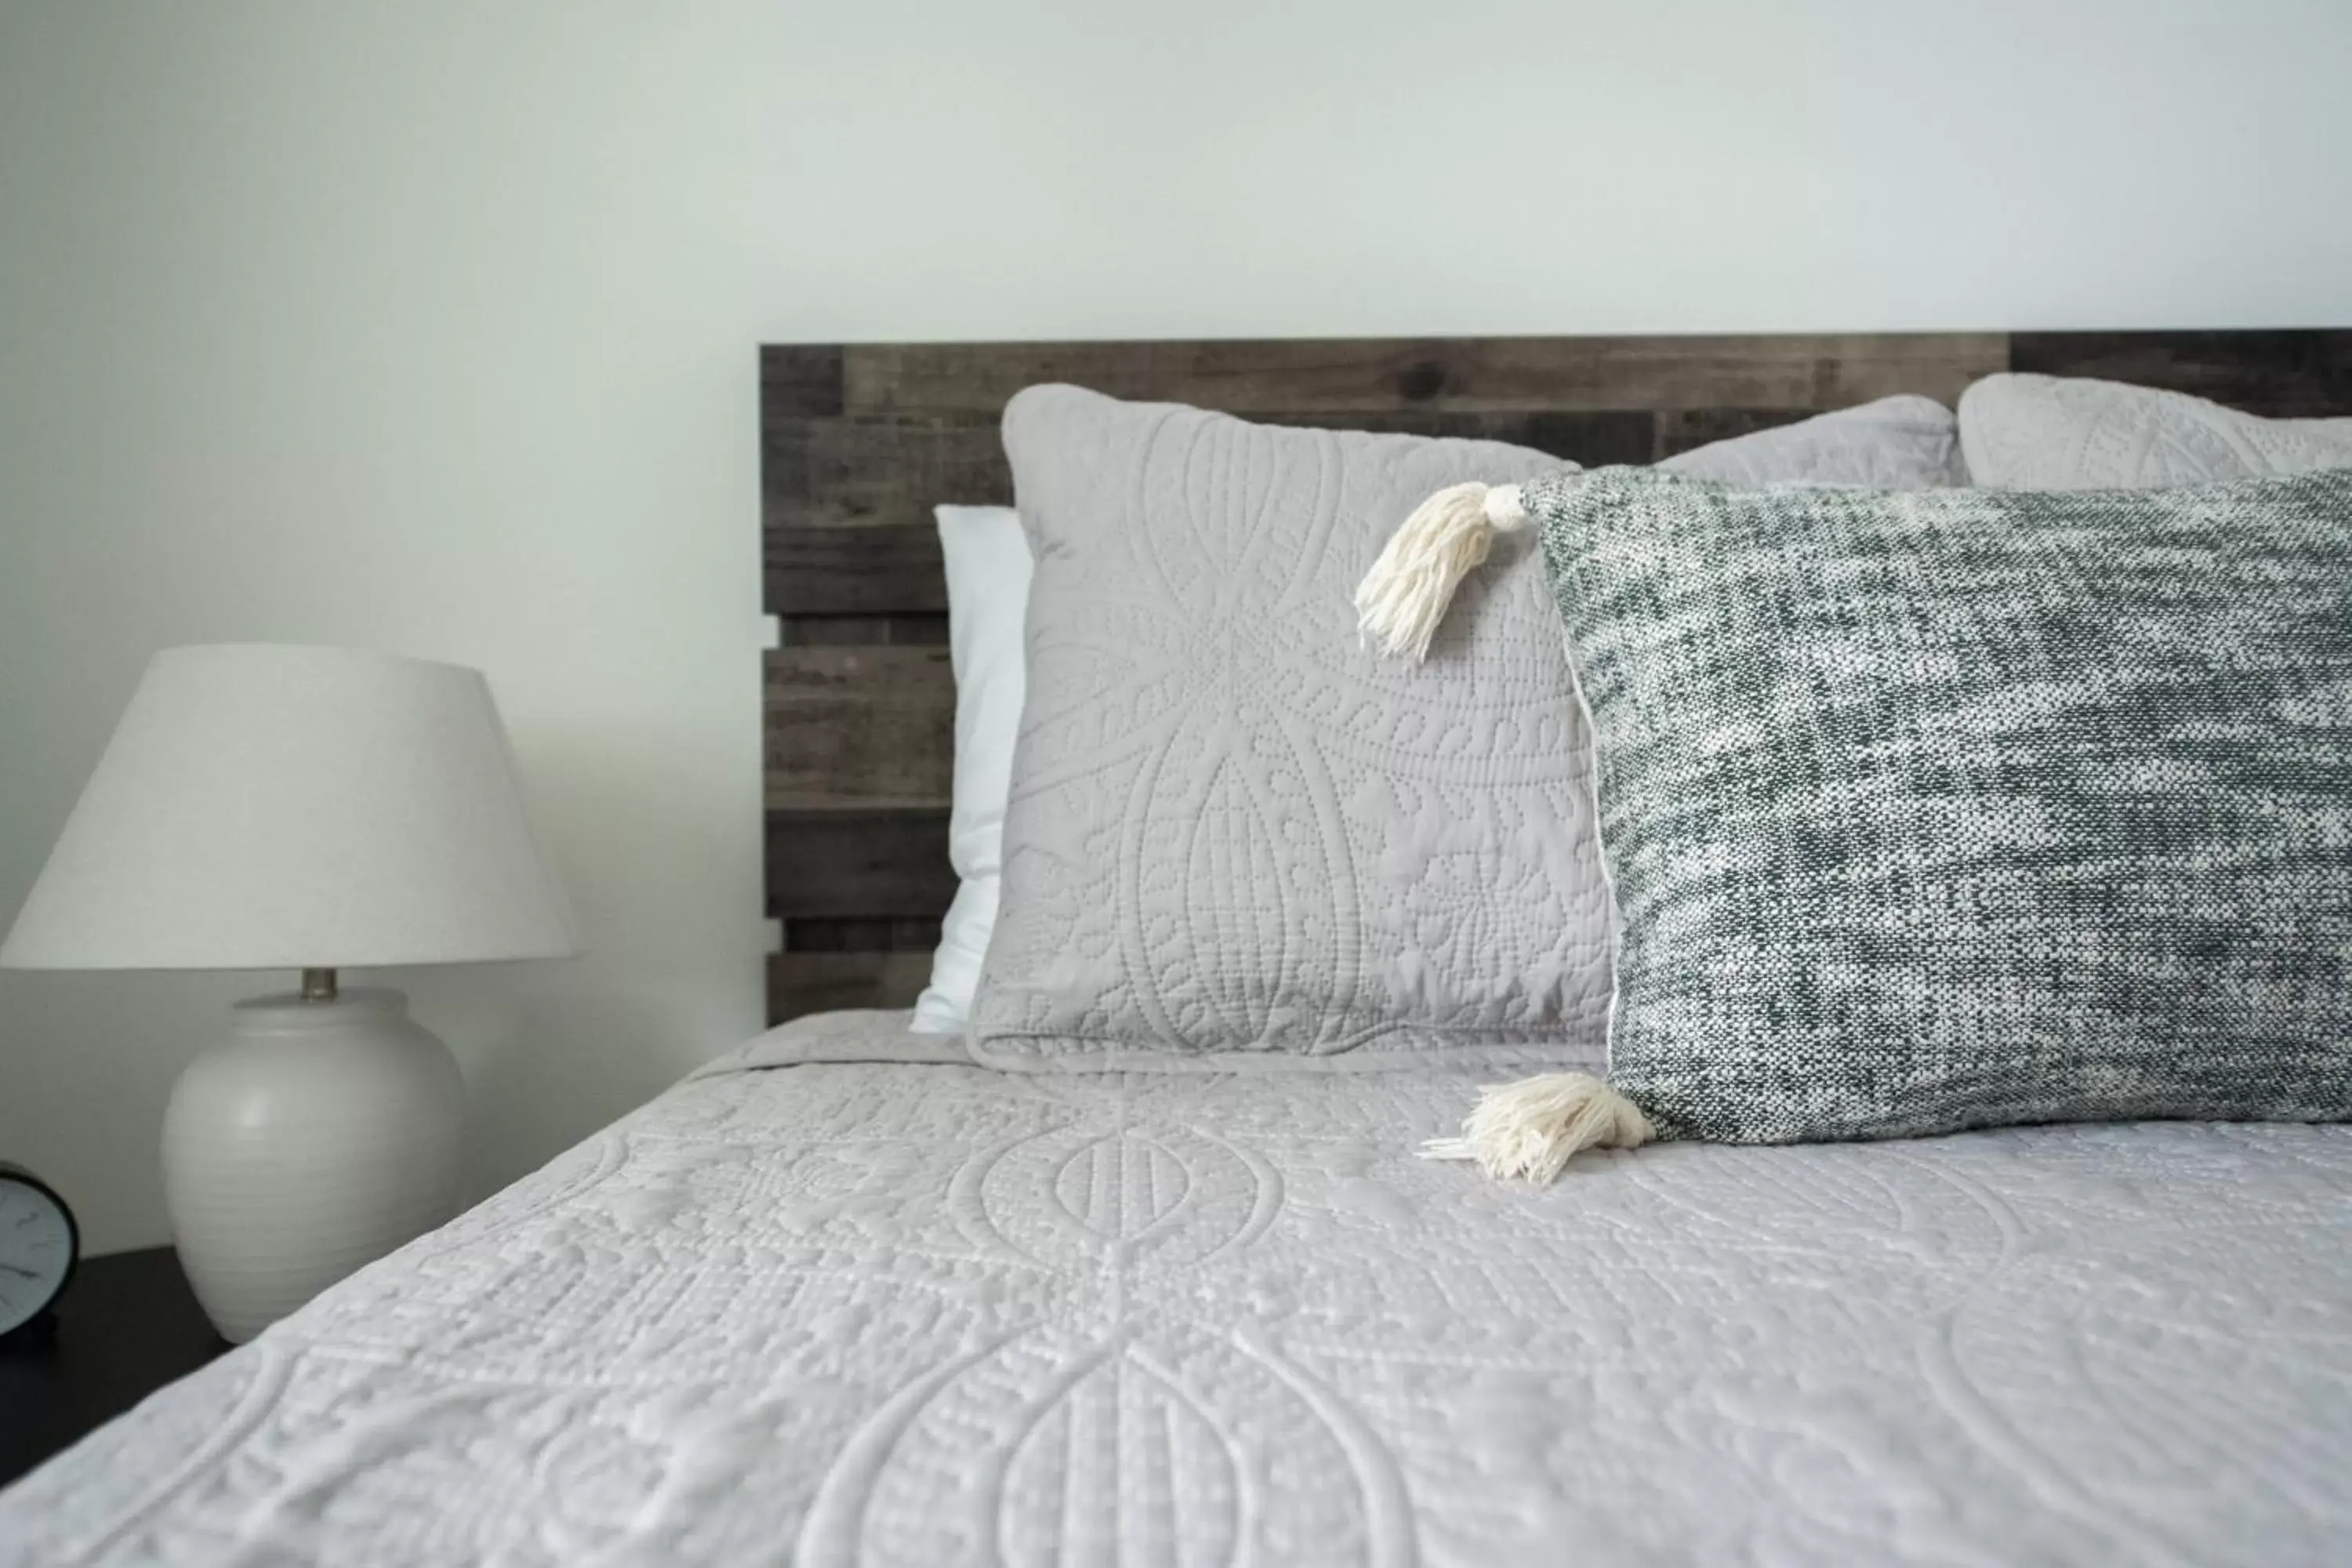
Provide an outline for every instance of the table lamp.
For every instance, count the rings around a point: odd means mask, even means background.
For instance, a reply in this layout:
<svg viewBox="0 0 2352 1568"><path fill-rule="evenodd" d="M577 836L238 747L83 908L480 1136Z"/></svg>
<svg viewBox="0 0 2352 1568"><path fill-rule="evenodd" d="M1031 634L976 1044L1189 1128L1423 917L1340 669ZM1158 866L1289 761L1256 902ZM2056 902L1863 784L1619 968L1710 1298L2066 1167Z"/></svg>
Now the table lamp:
<svg viewBox="0 0 2352 1568"><path fill-rule="evenodd" d="M334 647L235 645L171 648L155 656L4 945L0 966L31 969L286 969L301 973L299 992L239 1003L226 1037L194 1059L177 1083L165 1117L163 1154L167 1201L181 1260L203 1308L226 1338L241 1343L344 1275L450 1217L458 1197L465 1093L457 1064L443 1042L410 1020L399 991L338 988L337 969L568 956L578 951L570 908L536 845L511 771L509 744L485 679L469 668Z"/></svg>

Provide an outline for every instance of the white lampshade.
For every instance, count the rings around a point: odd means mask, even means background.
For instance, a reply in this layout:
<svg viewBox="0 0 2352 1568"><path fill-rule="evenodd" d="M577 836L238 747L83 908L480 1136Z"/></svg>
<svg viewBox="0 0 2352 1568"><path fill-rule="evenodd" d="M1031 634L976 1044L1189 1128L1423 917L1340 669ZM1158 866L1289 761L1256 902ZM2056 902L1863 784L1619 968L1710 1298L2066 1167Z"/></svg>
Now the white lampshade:
<svg viewBox="0 0 2352 1568"><path fill-rule="evenodd" d="M536 846L511 771L508 742L485 679L470 668L332 647L240 645L173 648L156 655L0 952L0 966L50 969L246 969L421 964L565 956L578 951L570 907Z"/></svg>

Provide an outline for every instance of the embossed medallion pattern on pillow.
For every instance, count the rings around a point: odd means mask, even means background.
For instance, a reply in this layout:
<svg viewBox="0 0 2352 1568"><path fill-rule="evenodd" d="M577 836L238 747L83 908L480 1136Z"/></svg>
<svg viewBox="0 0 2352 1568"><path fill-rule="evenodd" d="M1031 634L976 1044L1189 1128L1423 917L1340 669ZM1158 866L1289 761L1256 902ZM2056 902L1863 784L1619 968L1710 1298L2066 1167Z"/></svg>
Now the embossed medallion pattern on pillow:
<svg viewBox="0 0 2352 1568"><path fill-rule="evenodd" d="M1230 1054L1370 1065L1431 1049L1500 1064L1595 1058L1608 992L1608 904L1592 850L1583 731L1568 703L1559 627L1529 542L1513 542L1466 592L1426 668L1410 672L1359 646L1348 594L1396 521L1432 489L1471 478L1524 479L1569 466L1531 450L1491 443L1263 426L1188 407L1120 403L1075 387L1027 389L1006 408L1004 437L1035 562L1028 636L1029 681L1005 830L1002 910L972 1013L972 1052L994 1065L1180 1065Z"/></svg>
<svg viewBox="0 0 2352 1568"><path fill-rule="evenodd" d="M2158 488L2352 467L2352 418L2274 419L2257 416L2189 395L2095 379L2007 374L1982 378L1966 390L1959 407L1960 437L1970 479L1978 485L2021 490Z"/></svg>

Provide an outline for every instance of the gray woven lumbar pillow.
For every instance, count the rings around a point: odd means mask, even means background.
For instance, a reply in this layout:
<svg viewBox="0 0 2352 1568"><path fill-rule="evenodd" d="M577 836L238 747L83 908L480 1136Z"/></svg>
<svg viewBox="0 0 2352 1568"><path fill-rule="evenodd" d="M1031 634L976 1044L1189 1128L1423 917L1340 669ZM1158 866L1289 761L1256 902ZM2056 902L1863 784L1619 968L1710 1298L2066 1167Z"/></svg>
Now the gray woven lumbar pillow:
<svg viewBox="0 0 2352 1568"><path fill-rule="evenodd" d="M1477 498L1482 517L1538 529L1594 736L1601 835L1622 929L1607 1086L1568 1075L1493 1091L1446 1153L1480 1159L1491 1172L1548 1178L1575 1148L1661 1136L1747 1142L1903 1136L2004 1123L2128 1118L2343 1120L2352 1111L2352 472L2151 492L1746 490L1630 469L1557 477Z"/></svg>

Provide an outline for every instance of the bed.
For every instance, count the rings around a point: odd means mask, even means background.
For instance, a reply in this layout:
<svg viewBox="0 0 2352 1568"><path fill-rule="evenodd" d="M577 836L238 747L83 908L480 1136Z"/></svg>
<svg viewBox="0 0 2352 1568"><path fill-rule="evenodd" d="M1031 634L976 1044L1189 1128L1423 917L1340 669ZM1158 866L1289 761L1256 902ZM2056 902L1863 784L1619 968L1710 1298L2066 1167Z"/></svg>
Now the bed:
<svg viewBox="0 0 2352 1568"><path fill-rule="evenodd" d="M772 1031L435 1234L381 1261L0 1495L0 1563L2336 1563L2352 1553L2352 1128L2189 1123L2032 1127L1898 1142L1751 1149L1684 1144L1583 1157L1554 1188L1491 1183L1414 1152L1457 1123L1477 1076L1437 1068L1346 1073L994 1072L905 1024L951 884L936 867L948 766L940 606L918 506L997 497L983 432L992 398L1046 374L1301 420L1499 432L1578 458L1632 457L1898 389L1950 398L1970 375L2015 363L2177 384L2280 414L2352 409L2352 333L1861 339L1528 340L1465 343L779 348L764 356L768 584L783 645L768 655Z"/></svg>
<svg viewBox="0 0 2352 1568"><path fill-rule="evenodd" d="M722 1062L82 1444L0 1504L0 1562L68 1563L1216 1563L2340 1562L2352 1533L2352 1131L2179 1123L2018 1130L1902 1143L1763 1149L1677 1146L1599 1159L1548 1190L1484 1183L1412 1152L1458 1117L1469 1080L1440 1073L1046 1076L958 1066L892 1013L821 1014Z"/></svg>

